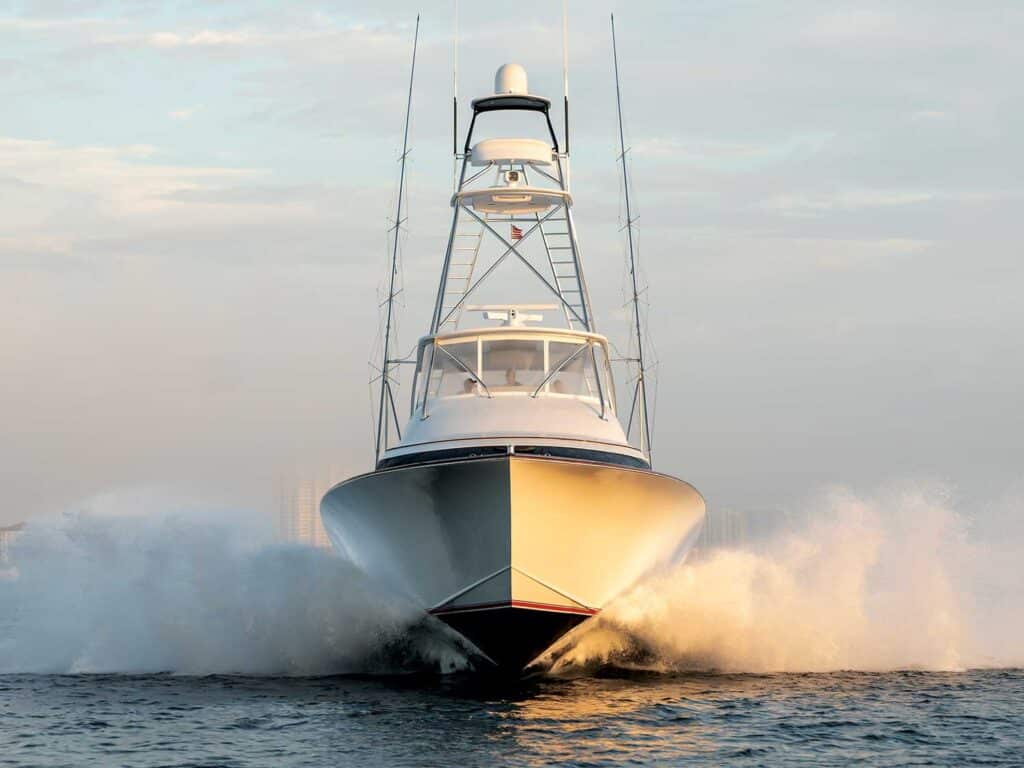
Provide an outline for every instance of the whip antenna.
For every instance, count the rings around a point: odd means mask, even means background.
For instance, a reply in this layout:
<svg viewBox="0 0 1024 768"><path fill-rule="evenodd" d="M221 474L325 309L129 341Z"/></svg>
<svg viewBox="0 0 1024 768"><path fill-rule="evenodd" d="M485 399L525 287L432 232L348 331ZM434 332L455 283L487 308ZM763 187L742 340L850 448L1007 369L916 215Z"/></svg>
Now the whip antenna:
<svg viewBox="0 0 1024 768"><path fill-rule="evenodd" d="M563 0L562 11L563 77L564 123L564 135L565 155L569 156L569 113L568 90L568 33L567 31L568 23L567 0Z"/></svg>
<svg viewBox="0 0 1024 768"><path fill-rule="evenodd" d="M453 140L453 190L457 190L458 182L458 60L459 38L459 7L458 0L454 0L453 45L453 118L452 126L453 130L452 136Z"/></svg>
<svg viewBox="0 0 1024 768"><path fill-rule="evenodd" d="M411 106L418 40L420 18L417 14L414 36L407 102L404 124L402 153L400 157L400 171L395 219L391 231L393 235L393 245L390 262L388 295L386 301L386 320L383 341L383 353L379 404L375 446L375 460L379 461L383 450L387 450L389 415L394 418L394 425L400 440L401 437L391 378L391 365L399 362L390 358L392 351L392 331L396 293L395 286L398 273L398 251L400 231L403 221L403 199L405 192L406 161L409 154L408 144Z"/></svg>
<svg viewBox="0 0 1024 768"><path fill-rule="evenodd" d="M634 324L637 346L637 356L634 361L638 367L638 373L632 401L627 429L627 437L631 430L635 413L639 415L640 450L651 460L651 446L648 410L646 368L644 355L637 268L636 250L634 240L634 219L632 215L624 134L619 71L615 30L614 14L611 14L611 27L620 149L624 195L629 267L632 290L631 302L633 307Z"/></svg>

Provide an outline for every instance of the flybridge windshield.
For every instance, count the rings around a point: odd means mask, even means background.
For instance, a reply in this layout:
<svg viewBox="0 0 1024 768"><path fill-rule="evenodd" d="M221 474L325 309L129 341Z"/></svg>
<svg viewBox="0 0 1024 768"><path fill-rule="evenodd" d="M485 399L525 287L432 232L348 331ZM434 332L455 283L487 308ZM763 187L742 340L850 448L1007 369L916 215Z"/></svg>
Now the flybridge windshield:
<svg viewBox="0 0 1024 768"><path fill-rule="evenodd" d="M426 342L420 349L415 394L414 411L419 411L437 398L465 398L513 395L536 397L551 396L593 400L604 410L613 408L612 384L605 346L602 342L585 337L522 335L511 334L505 335L460 336L454 339Z"/></svg>

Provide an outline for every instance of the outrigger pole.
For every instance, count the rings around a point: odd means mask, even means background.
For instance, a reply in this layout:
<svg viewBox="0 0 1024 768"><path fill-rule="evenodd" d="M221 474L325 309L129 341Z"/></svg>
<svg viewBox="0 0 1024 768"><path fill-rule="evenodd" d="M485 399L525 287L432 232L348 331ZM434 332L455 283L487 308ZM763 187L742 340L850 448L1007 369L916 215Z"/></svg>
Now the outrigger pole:
<svg viewBox="0 0 1024 768"><path fill-rule="evenodd" d="M619 71L615 30L614 14L611 14L611 26L620 148L626 220L625 227L627 232L629 267L632 284L632 301L637 347L637 357L634 361L638 366L636 386L634 390L627 429L627 438L631 430L634 414L639 404L640 426L640 448L651 462L652 455L649 425L646 380L647 371L643 351L643 337L640 313L639 287L633 229L634 218L632 217L622 110Z"/></svg>
<svg viewBox="0 0 1024 768"><path fill-rule="evenodd" d="M391 256L388 295L386 301L386 319L384 336L379 408L375 445L375 460L380 461L382 449L386 449L388 429L389 413L394 417L396 430L400 430L390 375L392 361L390 357L391 353L391 331L394 317L395 287L398 270L398 253L400 229L404 221L402 217L402 204L405 191L404 184L407 158L409 153L408 145L411 105L418 39L420 17L417 14L416 21L407 102L404 125L403 147L400 159L400 172L395 220L391 230L393 234L393 244Z"/></svg>

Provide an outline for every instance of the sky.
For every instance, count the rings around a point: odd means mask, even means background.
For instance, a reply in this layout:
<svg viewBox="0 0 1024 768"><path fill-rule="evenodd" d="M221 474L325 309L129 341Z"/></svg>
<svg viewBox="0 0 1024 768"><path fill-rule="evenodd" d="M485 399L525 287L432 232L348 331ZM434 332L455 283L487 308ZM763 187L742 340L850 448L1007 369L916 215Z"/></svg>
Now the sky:
<svg viewBox="0 0 1024 768"><path fill-rule="evenodd" d="M272 507L274 479L288 468L334 466L341 476L367 470L372 460L370 369L392 209L414 20L423 13L413 109L401 339L410 346L425 329L449 222L453 10L451 3L311 2L100 2L93 0L1 0L0 13L0 524L64 511L103 495L147 487L237 508ZM1024 475L1024 278L1020 222L1024 192L1024 117L1018 73L1024 71L1024 6L1014 2L646 2L569 1L574 208L601 331L624 339L620 200L608 12L615 10L642 266L650 285L649 331L658 352L655 467L692 481L714 507L775 510L829 483L868 487L907 477L939 479L965 498L992 498L1019 487ZM533 91L560 99L561 34L558 4L531 1L484 9L465 2L460 12L459 89L462 100L489 93L495 68L507 60L526 66Z"/></svg>

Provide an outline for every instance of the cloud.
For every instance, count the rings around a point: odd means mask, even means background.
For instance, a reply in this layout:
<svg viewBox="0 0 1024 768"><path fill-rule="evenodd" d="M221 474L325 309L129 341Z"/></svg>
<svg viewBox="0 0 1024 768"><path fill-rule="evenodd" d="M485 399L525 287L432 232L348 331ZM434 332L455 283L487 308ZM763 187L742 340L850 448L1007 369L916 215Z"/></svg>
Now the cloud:
<svg viewBox="0 0 1024 768"><path fill-rule="evenodd" d="M287 55L291 64L302 62L322 64L326 61L347 62L395 54L397 45L404 51L409 44L408 35L387 27L372 27L356 23L337 23L313 16L298 23L286 23L270 18L259 24L237 27L164 29L148 31L129 31L94 36L90 42L106 49L141 48L167 52L206 52L245 51L257 55L264 50L275 50Z"/></svg>
<svg viewBox="0 0 1024 768"><path fill-rule="evenodd" d="M786 194L769 197L761 202L761 208L789 216L813 216L834 212L852 212L884 208L901 208L939 202L948 202L968 204L982 204L1004 199L1010 199L1021 196L1022 190L946 190L885 189L853 188L834 192L815 194Z"/></svg>
<svg viewBox="0 0 1024 768"><path fill-rule="evenodd" d="M80 30L84 28L96 28L115 24L111 20L96 18L39 18L1 17L0 22L0 30L7 29L33 32L37 31L66 30Z"/></svg>
<svg viewBox="0 0 1024 768"><path fill-rule="evenodd" d="M828 11L813 17L799 29L798 39L808 44L839 50L854 50L869 55L884 51L904 55L915 52L948 50L981 45L1011 51L1018 43L1014 30L1024 16L1018 6L993 4L982 9L954 4L940 10L928 3L879 4L874 7L868 2L859 7Z"/></svg>
<svg viewBox="0 0 1024 768"><path fill-rule="evenodd" d="M198 108L196 107L190 107L169 111L168 116L174 120L181 121L187 121L195 114Z"/></svg>
<svg viewBox="0 0 1024 768"><path fill-rule="evenodd" d="M792 136L778 141L736 141L680 136L654 136L641 139L634 144L632 151L635 155L655 160L686 164L714 170L731 171L752 170L791 159L796 156L807 156L822 151L835 136L830 133L810 133Z"/></svg>
<svg viewBox="0 0 1024 768"><path fill-rule="evenodd" d="M915 120L929 121L936 120L944 120L950 117L949 111L934 109L923 109L921 110L917 110L911 113L911 118Z"/></svg>
<svg viewBox="0 0 1024 768"><path fill-rule="evenodd" d="M0 137L0 178L13 179L25 189L9 198L2 214L3 224L0 240L0 269L9 257L20 266L26 253L71 253L77 243L112 232L126 233L161 227L179 218L182 204L173 202L170 196L183 190L212 188L233 181L265 175L264 171L254 169L162 164L151 162L160 152L152 145L96 146L67 146L54 142ZM190 222L192 227L200 226L204 218L202 206L194 206L188 213L198 217Z"/></svg>
<svg viewBox="0 0 1024 768"><path fill-rule="evenodd" d="M270 169L170 163L159 148L149 145L99 146L68 146L55 142L0 138L0 190L9 189L0 218L0 272L40 273L82 269L107 270L127 263L151 265L185 261L240 265L346 265L376 270L391 185L379 187L357 180L358 188L322 182L298 183L277 178Z"/></svg>
<svg viewBox="0 0 1024 768"><path fill-rule="evenodd" d="M913 256L924 253L933 245L932 241L906 238L888 238L874 241L858 240L794 240L790 241L794 247L804 247L814 251L816 265L821 269L839 271L861 268L870 264L898 257Z"/></svg>
<svg viewBox="0 0 1024 768"><path fill-rule="evenodd" d="M826 44L886 40L894 38L906 38L913 35L914 26L908 27L903 24L906 20L891 12L868 8L856 8L829 12L815 18L805 26L803 33L806 38L820 44Z"/></svg>
<svg viewBox="0 0 1024 768"><path fill-rule="evenodd" d="M267 40L267 36L242 30L216 30L205 29L186 35L173 32L156 32L146 35L144 39L147 44L156 48L201 47L230 47L247 46L264 44Z"/></svg>
<svg viewBox="0 0 1024 768"><path fill-rule="evenodd" d="M762 206L769 210L787 215L801 216L840 210L851 211L873 208L914 205L931 201L936 198L935 193L926 191L904 190L851 189L833 193L774 196L763 201Z"/></svg>

